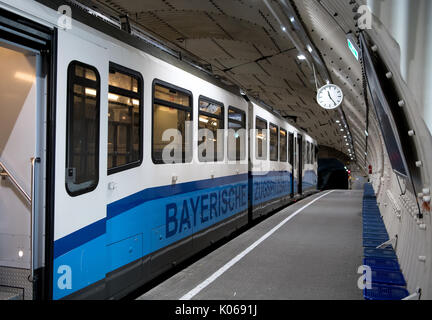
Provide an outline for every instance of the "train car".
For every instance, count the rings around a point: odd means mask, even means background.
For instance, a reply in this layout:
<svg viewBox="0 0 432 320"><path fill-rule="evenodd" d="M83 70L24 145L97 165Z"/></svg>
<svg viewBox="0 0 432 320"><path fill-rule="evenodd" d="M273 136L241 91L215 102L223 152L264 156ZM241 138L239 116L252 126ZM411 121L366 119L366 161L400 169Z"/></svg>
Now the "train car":
<svg viewBox="0 0 432 320"><path fill-rule="evenodd" d="M104 22L94 22L92 27L73 20L73 29L58 28L58 12L35 2L7 1L0 4L3 27L0 42L0 61L3 69L1 93L7 100L6 117L0 117L0 169L4 179L0 186L0 274L0 287L16 290L26 299L97 299L120 298L189 257L256 219L316 189L316 141L258 102L248 99L209 76L119 30L110 30L119 37L106 34Z"/></svg>
<svg viewBox="0 0 432 320"><path fill-rule="evenodd" d="M250 167L249 171L250 177L250 199L252 219L266 214L292 201L297 197L306 194L312 190L316 190L317 180L317 173L316 156L312 156L312 148L315 155L316 141L305 133L291 125L264 105L251 101L249 109L249 126L255 130L250 145Z"/></svg>

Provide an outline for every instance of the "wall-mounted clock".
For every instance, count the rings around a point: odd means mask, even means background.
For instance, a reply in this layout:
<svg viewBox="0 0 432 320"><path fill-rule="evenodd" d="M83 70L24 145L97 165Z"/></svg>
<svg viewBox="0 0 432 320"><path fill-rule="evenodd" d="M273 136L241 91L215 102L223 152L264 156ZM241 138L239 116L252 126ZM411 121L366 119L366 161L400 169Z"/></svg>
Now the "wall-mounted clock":
<svg viewBox="0 0 432 320"><path fill-rule="evenodd" d="M342 92L341 88L336 85L332 84L327 84L318 90L317 97L317 101L318 103L322 108L330 110L338 108L342 103L344 98L343 92Z"/></svg>

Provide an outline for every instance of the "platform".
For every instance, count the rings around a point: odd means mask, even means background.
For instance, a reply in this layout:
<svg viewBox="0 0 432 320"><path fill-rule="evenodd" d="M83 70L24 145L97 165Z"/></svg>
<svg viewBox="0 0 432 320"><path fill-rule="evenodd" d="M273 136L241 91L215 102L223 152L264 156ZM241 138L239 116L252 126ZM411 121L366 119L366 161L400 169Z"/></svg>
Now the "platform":
<svg viewBox="0 0 432 320"><path fill-rule="evenodd" d="M288 207L269 218L175 275L138 298L140 300L173 299L236 300L248 299L257 300L326 299L363 300L362 291L357 288L357 280L361 276L357 274L358 267L362 265L362 191L337 190L319 193Z"/></svg>

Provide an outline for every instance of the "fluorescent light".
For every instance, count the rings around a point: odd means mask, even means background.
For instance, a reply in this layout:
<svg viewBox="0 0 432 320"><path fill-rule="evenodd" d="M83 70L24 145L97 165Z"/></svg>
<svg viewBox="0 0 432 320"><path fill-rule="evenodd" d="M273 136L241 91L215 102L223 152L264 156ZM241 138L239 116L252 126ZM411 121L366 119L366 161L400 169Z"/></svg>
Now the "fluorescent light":
<svg viewBox="0 0 432 320"><path fill-rule="evenodd" d="M286 32L284 31L286 31L286 27L284 26L282 26L282 31Z"/></svg>
<svg viewBox="0 0 432 320"><path fill-rule="evenodd" d="M108 95L108 99L111 101L118 101L119 97L120 96L110 93Z"/></svg>
<svg viewBox="0 0 432 320"><path fill-rule="evenodd" d="M300 60L306 60L306 57L302 54L301 54L296 57Z"/></svg>
<svg viewBox="0 0 432 320"><path fill-rule="evenodd" d="M16 72L14 76L17 79L22 80L24 81L33 83L35 80L35 75L21 72Z"/></svg>
<svg viewBox="0 0 432 320"><path fill-rule="evenodd" d="M97 91L94 89L89 88L85 88L85 94L88 95L95 96L97 95Z"/></svg>
<svg viewBox="0 0 432 320"><path fill-rule="evenodd" d="M132 99L133 106L134 105L139 106L140 104L139 100L135 99Z"/></svg>
<svg viewBox="0 0 432 320"><path fill-rule="evenodd" d="M204 123L208 123L210 121L208 119L201 117L199 117L199 121Z"/></svg>
<svg viewBox="0 0 432 320"><path fill-rule="evenodd" d="M312 53L313 50L311 46L309 45L307 45L307 48L310 53Z"/></svg>

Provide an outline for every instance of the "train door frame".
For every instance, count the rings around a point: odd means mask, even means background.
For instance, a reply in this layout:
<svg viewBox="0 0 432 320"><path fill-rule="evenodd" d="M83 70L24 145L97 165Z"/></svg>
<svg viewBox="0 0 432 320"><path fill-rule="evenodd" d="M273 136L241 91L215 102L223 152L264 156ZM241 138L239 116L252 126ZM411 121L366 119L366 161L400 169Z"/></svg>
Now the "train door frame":
<svg viewBox="0 0 432 320"><path fill-rule="evenodd" d="M300 196L303 192L302 188L303 172L304 167L303 164L303 144L304 138L303 140L303 135L299 134L297 134L297 142L298 148L297 146L298 153L297 151L298 157L298 165L297 172L298 182L297 180L298 188L297 192Z"/></svg>
<svg viewBox="0 0 432 320"><path fill-rule="evenodd" d="M54 162L53 152L55 138L54 134L55 120L55 97L56 87L55 83L56 73L55 64L57 47L56 46L56 29L47 27L11 11L0 8L0 41L12 47L22 48L22 50L35 53L37 57L36 86L37 90L36 97L36 125L37 134L35 156L29 164L33 169L32 173L34 178L30 195L34 208L31 214L31 251L30 274L28 278L31 288L31 295L25 294L24 290L23 298L29 298L34 300L49 299L51 296L50 292L52 251L53 200Z"/></svg>
<svg viewBox="0 0 432 320"><path fill-rule="evenodd" d="M295 140L294 137L294 133L290 132L288 134L289 154L289 158L291 166L291 198L293 198L295 194L294 185L295 187L295 181L294 183L295 177L295 160L294 156L295 156L294 148L295 144L294 145Z"/></svg>

